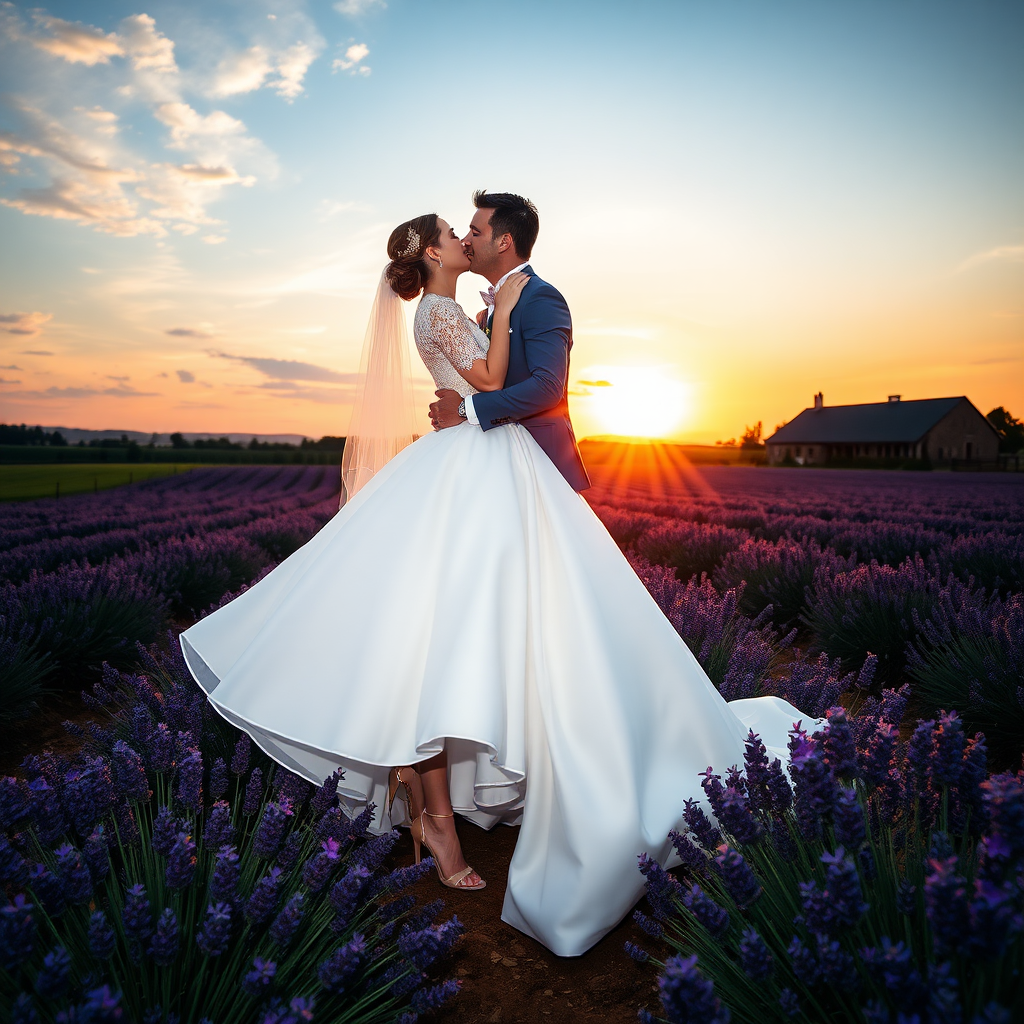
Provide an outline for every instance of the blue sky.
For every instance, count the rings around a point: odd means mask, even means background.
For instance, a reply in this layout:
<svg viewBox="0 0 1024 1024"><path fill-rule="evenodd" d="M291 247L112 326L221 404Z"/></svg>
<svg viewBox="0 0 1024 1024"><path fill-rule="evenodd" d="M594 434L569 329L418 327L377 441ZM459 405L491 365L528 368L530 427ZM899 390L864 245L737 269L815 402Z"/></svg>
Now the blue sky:
<svg viewBox="0 0 1024 1024"><path fill-rule="evenodd" d="M348 0L341 3L129 3L0 4L0 316L0 417L94 428L342 432L367 313L392 226L431 209L464 229L474 188L518 191L538 203L543 224L533 263L569 300L575 324L573 413L583 434L606 432L613 398L644 379L670 381L681 409L665 432L701 442L731 436L759 418L769 427L796 414L819 388L835 403L967 393L985 412L998 403L1024 414L1024 130L1024 5L1017 3L498 3ZM472 314L480 281L466 276L458 294ZM598 394L577 382L598 376L616 385Z"/></svg>

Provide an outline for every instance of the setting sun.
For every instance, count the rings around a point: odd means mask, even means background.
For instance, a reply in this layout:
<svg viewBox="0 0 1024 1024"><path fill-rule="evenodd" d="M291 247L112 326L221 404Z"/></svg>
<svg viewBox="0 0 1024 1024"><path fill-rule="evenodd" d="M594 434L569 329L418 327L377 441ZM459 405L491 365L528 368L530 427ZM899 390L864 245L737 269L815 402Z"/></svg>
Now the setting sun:
<svg viewBox="0 0 1024 1024"><path fill-rule="evenodd" d="M590 416L608 434L635 437L666 438L679 430L689 411L690 397L688 385L670 376L661 367L590 367L587 378L578 382L588 403Z"/></svg>

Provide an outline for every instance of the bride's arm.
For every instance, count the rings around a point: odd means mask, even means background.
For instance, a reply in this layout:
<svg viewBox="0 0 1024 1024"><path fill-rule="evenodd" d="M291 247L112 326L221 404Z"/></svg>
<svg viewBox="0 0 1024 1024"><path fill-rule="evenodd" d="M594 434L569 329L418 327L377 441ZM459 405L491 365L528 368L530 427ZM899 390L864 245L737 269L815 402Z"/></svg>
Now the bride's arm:
<svg viewBox="0 0 1024 1024"><path fill-rule="evenodd" d="M496 293L491 335L487 358L474 360L469 367L455 367L461 376L478 391L496 391L503 387L508 367L510 315L529 279L528 275L520 272L510 276Z"/></svg>

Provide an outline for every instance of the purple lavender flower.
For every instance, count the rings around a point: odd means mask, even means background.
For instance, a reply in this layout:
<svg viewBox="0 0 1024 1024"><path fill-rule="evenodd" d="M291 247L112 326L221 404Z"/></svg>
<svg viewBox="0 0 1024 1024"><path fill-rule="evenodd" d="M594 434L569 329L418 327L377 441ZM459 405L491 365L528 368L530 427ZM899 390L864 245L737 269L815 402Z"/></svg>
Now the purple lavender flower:
<svg viewBox="0 0 1024 1024"><path fill-rule="evenodd" d="M196 852L196 845L191 836L185 832L179 832L168 856L168 861L165 871L165 882L169 889L176 890L183 889L190 885L193 879L197 868L198 860Z"/></svg>
<svg viewBox="0 0 1024 1024"><path fill-rule="evenodd" d="M934 745L936 729L936 724L934 720L921 720L916 726L909 742L907 750L907 761L917 781L919 791L923 791L929 778L931 763L931 756Z"/></svg>
<svg viewBox="0 0 1024 1024"><path fill-rule="evenodd" d="M424 868L424 861L420 863L397 868L390 872L375 879L367 889L367 899L373 899L383 894L396 894L425 877L434 869L432 863L429 868Z"/></svg>
<svg viewBox="0 0 1024 1024"><path fill-rule="evenodd" d="M388 855L399 838L399 833L396 828L388 832L375 836L368 841L357 846L352 854L352 863L363 864L372 874L380 869Z"/></svg>
<svg viewBox="0 0 1024 1024"><path fill-rule="evenodd" d="M864 812L861 806L855 789L840 788L837 794L833 812L833 819L836 841L850 851L855 852L859 850L866 838L866 829Z"/></svg>
<svg viewBox="0 0 1024 1024"><path fill-rule="evenodd" d="M928 1012L930 1020L939 1021L960 1021L962 1013L958 989L959 983L952 970L952 966L948 963L930 964L928 971Z"/></svg>
<svg viewBox="0 0 1024 1024"><path fill-rule="evenodd" d="M40 996L46 999L57 999L66 993L70 980L71 958L65 947L58 945L45 956L43 965L38 972L35 983L36 990Z"/></svg>
<svg viewBox="0 0 1024 1024"><path fill-rule="evenodd" d="M931 858L927 861L928 869L925 879L925 902L928 920L931 928L934 947L938 956L943 957L960 952L969 933L969 912L965 880L957 872L958 860L955 855L944 859Z"/></svg>
<svg viewBox="0 0 1024 1024"><path fill-rule="evenodd" d="M337 786L343 775L342 769L338 769L330 775L326 777L323 782L317 789L310 802L313 813L320 816L337 805Z"/></svg>
<svg viewBox="0 0 1024 1024"><path fill-rule="evenodd" d="M124 741L119 740L113 745L111 761L115 785L120 795L129 800L143 802L148 801L152 796L142 759L138 753Z"/></svg>
<svg viewBox="0 0 1024 1024"><path fill-rule="evenodd" d="M697 967L697 955L684 958L678 955L669 958L662 973L657 980L663 1008L673 1024L729 1024L730 1012L715 995L713 983L702 975Z"/></svg>
<svg viewBox="0 0 1024 1024"><path fill-rule="evenodd" d="M456 916L450 920L440 925L433 925L417 930L404 928L398 939L398 948L404 957L423 971L428 970L431 965L447 954L465 929Z"/></svg>
<svg viewBox="0 0 1024 1024"><path fill-rule="evenodd" d="M975 883L975 894L970 904L971 935L969 945L972 954L979 958L994 959L1003 955L1011 935L1020 930L1021 922L1016 910L1018 887L1009 881L999 885L984 879L978 879Z"/></svg>
<svg viewBox="0 0 1024 1024"><path fill-rule="evenodd" d="M284 798L279 802L271 801L266 805L260 822L254 837L253 848L258 856L269 858L275 855L279 849L288 825L288 819L293 813L290 800Z"/></svg>
<svg viewBox="0 0 1024 1024"><path fill-rule="evenodd" d="M897 890L896 899L896 905L899 912L909 917L913 917L917 909L917 898L916 900L917 887L911 884L906 878L900 880Z"/></svg>
<svg viewBox="0 0 1024 1024"><path fill-rule="evenodd" d="M279 769L281 776L279 783L276 778L278 799L285 798L289 799L294 807L301 807L309 797L312 790L311 784L298 775L290 771Z"/></svg>
<svg viewBox="0 0 1024 1024"><path fill-rule="evenodd" d="M1009 863L1018 863L1024 856L1024 779L1006 773L993 776L982 785L983 797L989 821L989 834L1000 839L1005 850Z"/></svg>
<svg viewBox="0 0 1024 1024"><path fill-rule="evenodd" d="M792 745L791 769L795 784L795 802L797 818L801 834L806 841L813 841L820 836L823 816L830 814L834 803L836 786L834 777L822 754L820 747L814 738L805 738Z"/></svg>
<svg viewBox="0 0 1024 1024"><path fill-rule="evenodd" d="M157 919L156 927L148 948L148 952L158 966L166 967L173 963L179 949L179 933L176 915L171 908L167 906Z"/></svg>
<svg viewBox="0 0 1024 1024"><path fill-rule="evenodd" d="M91 876L80 852L69 843L63 843L55 852L57 863L57 872L62 884L68 903L77 904L88 902L91 898L93 889Z"/></svg>
<svg viewBox="0 0 1024 1024"><path fill-rule="evenodd" d="M0 884L21 885L27 880L27 864L22 856L11 844L5 835L0 834Z"/></svg>
<svg viewBox="0 0 1024 1024"><path fill-rule="evenodd" d="M299 830L293 830L288 834L277 855L276 861L285 871L289 871L297 864L302 852L302 848L304 844L304 836Z"/></svg>
<svg viewBox="0 0 1024 1024"><path fill-rule="evenodd" d="M777 820L773 825L770 832L773 846L785 863L792 863L796 858L798 851L797 845L790 830L788 823L784 820Z"/></svg>
<svg viewBox="0 0 1024 1024"><path fill-rule="evenodd" d="M746 975L754 982L763 982L770 979L774 971L774 961L766 945L756 929L751 927L743 931L739 947L740 963Z"/></svg>
<svg viewBox="0 0 1024 1024"><path fill-rule="evenodd" d="M227 791L229 782L227 766L223 758L218 756L214 761L209 770L209 781L208 790L211 798L215 801L220 801Z"/></svg>
<svg viewBox="0 0 1024 1024"><path fill-rule="evenodd" d="M303 904L304 900L304 893L296 892L287 901L270 926L269 933L271 940L276 944L282 947L286 947L294 936L304 916Z"/></svg>
<svg viewBox="0 0 1024 1024"><path fill-rule="evenodd" d="M65 912L67 903L63 886L57 876L53 874L41 863L36 862L31 864L28 871L28 884L42 908L51 917L59 917Z"/></svg>
<svg viewBox="0 0 1024 1024"><path fill-rule="evenodd" d="M647 950L632 942L627 940L624 944L624 950L630 958L639 963L645 963L649 960L650 956Z"/></svg>
<svg viewBox="0 0 1024 1024"><path fill-rule="evenodd" d="M811 987L817 985L821 978L821 967L813 952L805 946L799 937L794 936L787 949L795 976L804 986Z"/></svg>
<svg viewBox="0 0 1024 1024"><path fill-rule="evenodd" d="M143 883L138 883L127 889L125 904L122 911L122 926L126 935L141 946L150 936L154 929L150 906Z"/></svg>
<svg viewBox="0 0 1024 1024"><path fill-rule="evenodd" d="M836 776L855 778L858 774L857 753L854 735L844 709L840 707L834 707L827 710L828 724L823 734L824 759Z"/></svg>
<svg viewBox="0 0 1024 1024"><path fill-rule="evenodd" d="M262 924L274 913L279 899L281 880L283 873L281 867L272 867L269 872L258 881L244 908L244 913L247 919L254 925Z"/></svg>
<svg viewBox="0 0 1024 1024"><path fill-rule="evenodd" d="M698 875L703 873L707 870L708 860L706 853L695 843L685 836L672 829L668 835L682 862L682 866L688 871Z"/></svg>
<svg viewBox="0 0 1024 1024"><path fill-rule="evenodd" d="M231 821L231 808L229 802L217 799L208 812L202 838L204 846L209 849L217 849L222 846L234 843L235 839L235 828Z"/></svg>
<svg viewBox="0 0 1024 1024"><path fill-rule="evenodd" d="M169 855L177 836L186 826L184 822L174 816L169 806L161 805L154 820L151 841L152 848L158 853L164 856Z"/></svg>
<svg viewBox="0 0 1024 1024"><path fill-rule="evenodd" d="M687 825L704 848L710 852L715 850L722 840L721 833L711 823L698 803L692 799L685 799L684 804L684 819Z"/></svg>
<svg viewBox="0 0 1024 1024"><path fill-rule="evenodd" d="M331 875L340 862L338 841L332 839L328 839L321 844L322 849L308 859L303 869L303 882L311 893L317 893L327 884Z"/></svg>
<svg viewBox="0 0 1024 1024"><path fill-rule="evenodd" d="M646 895L655 917L663 920L671 917L675 911L677 903L683 899L683 889L679 882L660 866L658 861L642 853L638 858L639 869L646 879Z"/></svg>
<svg viewBox="0 0 1024 1024"><path fill-rule="evenodd" d="M209 896L215 902L224 902L236 907L238 900L238 886L240 871L240 858L234 846L225 844L218 850L214 869L210 879Z"/></svg>
<svg viewBox="0 0 1024 1024"><path fill-rule="evenodd" d="M764 828L751 814L747 797L735 787L729 786L720 794L718 815L721 826L741 844L750 845L758 842L764 833Z"/></svg>
<svg viewBox="0 0 1024 1024"><path fill-rule="evenodd" d="M220 956L226 949L230 941L231 923L231 909L229 905L222 902L208 905L206 916L196 935L196 943L203 954L210 957Z"/></svg>
<svg viewBox="0 0 1024 1024"><path fill-rule="evenodd" d="M176 795L182 804L197 814L203 810L203 792L202 788L203 772L203 762L201 752L197 749L192 749L179 764L177 782Z"/></svg>
<svg viewBox="0 0 1024 1024"><path fill-rule="evenodd" d="M113 929L109 924L103 910L96 910L90 916L88 934L89 949L93 956L100 960L106 960L112 955L116 947L116 935Z"/></svg>
<svg viewBox="0 0 1024 1024"><path fill-rule="evenodd" d="M713 773L713 769L710 765L705 772L699 773L702 779L701 785L707 797L712 810L716 817L721 818L721 799L726 789L721 782L721 776Z"/></svg>
<svg viewBox="0 0 1024 1024"><path fill-rule="evenodd" d="M411 1003L414 1012L421 1014L430 1012L438 1009L461 989L461 982L455 979L449 979L437 985L417 990L412 996Z"/></svg>
<svg viewBox="0 0 1024 1024"><path fill-rule="evenodd" d="M165 722L158 722L151 734L147 750L148 767L158 773L164 773L170 771L174 763L174 736Z"/></svg>
<svg viewBox="0 0 1024 1024"><path fill-rule="evenodd" d="M4 832L10 829L19 822L31 814L31 804L23 784L13 777L9 776L0 777L0 832Z"/></svg>
<svg viewBox="0 0 1024 1024"><path fill-rule="evenodd" d="M37 924L33 913L35 906L22 894L16 894L12 903L0 908L0 966L6 971L12 972L33 953Z"/></svg>
<svg viewBox="0 0 1024 1024"><path fill-rule="evenodd" d="M956 785L962 773L965 742L962 722L955 711L942 714L934 734L934 745L930 756L931 764L931 776L936 785Z"/></svg>
<svg viewBox="0 0 1024 1024"><path fill-rule="evenodd" d="M893 944L887 936L882 936L879 946L862 949L861 956L870 976L884 985L889 995L899 1010L908 1012L918 1006L926 991L921 977L914 963L913 951L901 941Z"/></svg>
<svg viewBox="0 0 1024 1024"><path fill-rule="evenodd" d="M88 866L94 884L98 884L109 875L110 865L108 834L104 825L100 823L90 834L83 845L83 856Z"/></svg>
<svg viewBox="0 0 1024 1024"><path fill-rule="evenodd" d="M269 990L276 972L277 966L275 962L256 957L253 961L253 968L243 977L242 988L247 994L258 997L264 994Z"/></svg>
<svg viewBox="0 0 1024 1024"><path fill-rule="evenodd" d="M647 916L641 910L636 910L633 915L633 919L644 932L651 937L657 939L662 939L664 932L663 926L656 920Z"/></svg>
<svg viewBox="0 0 1024 1024"><path fill-rule="evenodd" d="M332 886L329 898L339 918L347 922L358 905L363 891L371 877L371 871L363 865L358 863L348 869L345 875Z"/></svg>
<svg viewBox="0 0 1024 1024"><path fill-rule="evenodd" d="M125 800L116 805L114 812L114 818L120 843L124 847L138 847L141 843L141 837L138 827L133 807Z"/></svg>
<svg viewBox="0 0 1024 1024"><path fill-rule="evenodd" d="M866 744L859 752L860 776L875 786L883 785L890 780L890 766L898 735L898 729L891 724L880 722L875 728L868 738Z"/></svg>
<svg viewBox="0 0 1024 1024"><path fill-rule="evenodd" d="M721 937L728 929L730 920L728 912L720 906L697 885L692 885L689 890L683 897L683 903L697 921L714 937Z"/></svg>
<svg viewBox="0 0 1024 1024"><path fill-rule="evenodd" d="M801 1014L801 1007L798 996L790 988L786 987L779 992L778 1004L784 1015L790 1018L794 1018Z"/></svg>
<svg viewBox="0 0 1024 1024"><path fill-rule="evenodd" d="M983 1009L982 1011L973 1018L972 1024L1011 1024L1013 1018L1011 1012L998 1004L994 1001L990 1001Z"/></svg>
<svg viewBox="0 0 1024 1024"><path fill-rule="evenodd" d="M340 994L344 992L347 984L358 973L363 962L366 950L366 942L361 934L355 933L348 943L335 949L318 967L318 976L321 982L329 991Z"/></svg>
<svg viewBox="0 0 1024 1024"><path fill-rule="evenodd" d="M231 772L237 776L244 775L248 771L251 753L251 740L248 734L243 732L240 736L235 745L230 767Z"/></svg>
<svg viewBox="0 0 1024 1024"><path fill-rule="evenodd" d="M823 983L844 993L853 993L860 987L860 981L852 956L842 948L838 940L817 936L817 953Z"/></svg>
<svg viewBox="0 0 1024 1024"><path fill-rule="evenodd" d="M739 909L744 910L757 901L763 890L758 880L742 855L736 850L724 843L718 849L718 854L715 858L723 883Z"/></svg>
<svg viewBox="0 0 1024 1024"><path fill-rule="evenodd" d="M246 786L243 804L243 814L248 815L256 813L262 805L263 799L263 785L262 770L258 766L252 770Z"/></svg>

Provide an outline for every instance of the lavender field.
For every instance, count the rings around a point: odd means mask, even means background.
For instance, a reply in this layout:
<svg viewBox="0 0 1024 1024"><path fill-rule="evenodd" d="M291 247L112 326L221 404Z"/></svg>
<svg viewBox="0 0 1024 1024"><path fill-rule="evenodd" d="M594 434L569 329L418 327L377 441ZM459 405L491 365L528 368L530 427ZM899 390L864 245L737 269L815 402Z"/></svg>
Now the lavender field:
<svg viewBox="0 0 1024 1024"><path fill-rule="evenodd" d="M1024 1013L1018 988L1024 919L1024 490L1020 478L706 467L659 480L598 471L588 499L679 633L727 699L776 693L829 725L814 735L794 730L792 773L771 762L752 736L745 766L712 765L703 781L707 804L687 806L687 834L673 837L685 865L671 875L644 861L650 907L636 919L652 941L627 952L658 969L660 1008L640 1010L644 1020L966 1021L993 1024ZM435 972L461 927L400 893L414 877L384 870L388 846L341 817L330 785L316 793L239 740L192 684L167 637L262 575L308 540L337 511L337 469L285 466L208 468L94 495L0 506L0 729L26 728L53 693L82 693L98 724L67 727L82 743L80 754L31 756L0 791L0 876L9 904L0 914L0 1011L20 1021L63 1019L200 1020L179 998L173 979L206 970L219 1007L209 1020L309 1021L314 1001L348 1020L414 1019L456 991Z"/></svg>

